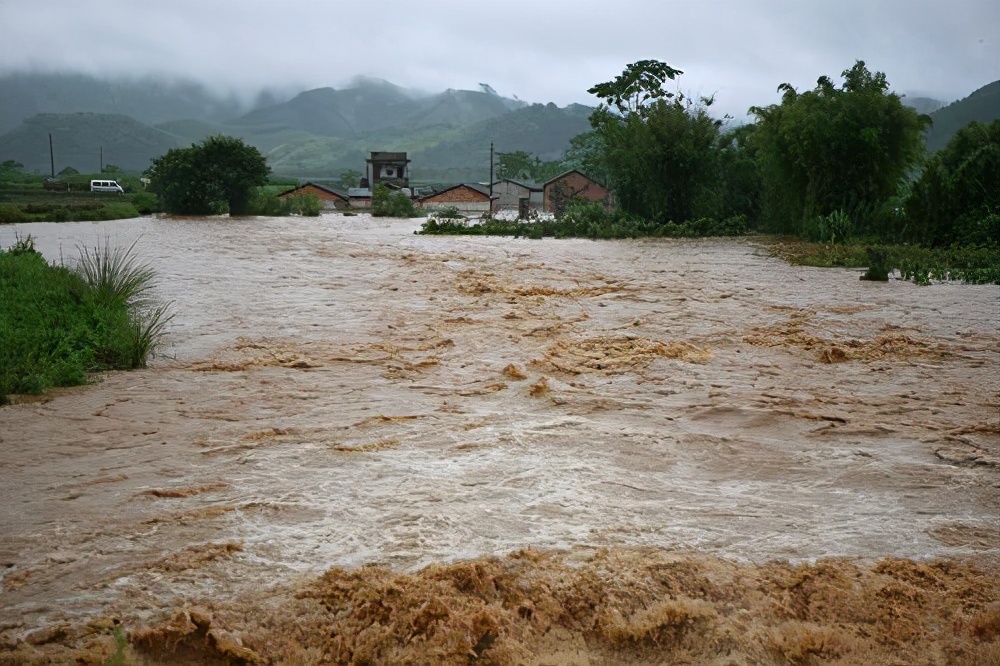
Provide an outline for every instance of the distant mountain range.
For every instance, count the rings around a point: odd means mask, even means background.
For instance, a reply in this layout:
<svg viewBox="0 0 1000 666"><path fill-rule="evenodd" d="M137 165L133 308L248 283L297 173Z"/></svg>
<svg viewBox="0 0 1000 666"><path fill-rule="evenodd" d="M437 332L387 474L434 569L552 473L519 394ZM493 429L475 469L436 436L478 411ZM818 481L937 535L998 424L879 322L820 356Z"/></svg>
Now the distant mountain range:
<svg viewBox="0 0 1000 666"><path fill-rule="evenodd" d="M930 114L934 124L928 132L926 141L929 150L935 151L945 147L958 130L973 121L987 123L1000 118L1000 79L975 91L967 97L939 109Z"/></svg>
<svg viewBox="0 0 1000 666"><path fill-rule="evenodd" d="M378 79L358 78L343 89L325 88L303 91L263 91L251 102L217 94L197 82L151 79L108 81L77 74L14 74L0 77L0 161L14 159L31 171L46 173L50 170L48 135L52 135L57 172L69 165L83 172L95 172L102 162L138 172L171 147L189 145L217 132L241 137L262 151L276 174L308 178L334 178L345 169L363 171L367 154L374 150L408 151L414 180L448 182L486 179L490 142L498 152L523 150L549 160L561 158L572 137L589 129L590 107L530 104L500 96L486 85L481 91L449 90L435 94L421 94ZM951 105L925 97L903 98L905 103L935 120L927 139L930 149L939 149L968 120L988 121L1000 117L1000 80Z"/></svg>
<svg viewBox="0 0 1000 666"><path fill-rule="evenodd" d="M587 118L591 109L576 105L561 109L553 105L532 105L499 96L489 88L482 91L449 90L436 94L420 94L381 80L360 78L344 89L323 88L301 92L284 101L263 94L254 105L243 105L236 98L218 98L199 84L147 80L108 82L81 75L38 75L18 74L0 78L0 160L15 159L32 171L49 172L48 134L52 133L57 172L68 165L82 171L97 171L102 149L105 161L129 170L143 170L152 159L172 147L187 145L219 132L241 137L265 153L274 173L304 177L335 177L344 169L364 170L366 155L373 150L397 150L410 152L415 180L480 180L487 177L489 144L493 141L497 151L525 150L553 160L563 155L570 138L589 129Z"/></svg>

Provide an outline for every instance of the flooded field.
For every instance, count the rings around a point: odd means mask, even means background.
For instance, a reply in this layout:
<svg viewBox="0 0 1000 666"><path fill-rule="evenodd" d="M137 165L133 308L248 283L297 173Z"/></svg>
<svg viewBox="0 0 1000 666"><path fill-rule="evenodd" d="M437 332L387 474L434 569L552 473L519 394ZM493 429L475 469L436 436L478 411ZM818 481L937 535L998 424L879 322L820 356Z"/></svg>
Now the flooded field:
<svg viewBox="0 0 1000 666"><path fill-rule="evenodd" d="M170 663L178 653L199 663L465 663L470 660L545 664L658 663L668 645L677 659L721 663L902 663L871 658L885 636L890 654L912 649L929 663L1000 663L1000 290L995 286L859 282L860 271L788 267L753 240L588 241L416 236L417 222L326 215L318 219L146 220L0 226L0 245L30 233L47 258L75 257L77 244L128 243L159 272L158 293L175 312L164 346L147 370L103 376L98 383L0 409L0 663L101 663L115 648L113 632L119 621L137 647L136 663ZM855 621L868 635L834 627Z"/></svg>

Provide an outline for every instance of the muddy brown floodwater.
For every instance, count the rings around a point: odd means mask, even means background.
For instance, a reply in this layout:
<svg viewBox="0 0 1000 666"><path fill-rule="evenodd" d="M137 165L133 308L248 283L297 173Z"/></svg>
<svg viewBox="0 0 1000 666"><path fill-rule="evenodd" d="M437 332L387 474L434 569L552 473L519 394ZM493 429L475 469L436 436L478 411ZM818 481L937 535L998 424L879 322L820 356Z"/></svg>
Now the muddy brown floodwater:
<svg viewBox="0 0 1000 666"><path fill-rule="evenodd" d="M136 646L159 630L169 638L136 663L157 663L166 647L188 646L190 659L254 662L394 661L374 647L311 645L304 630L295 654L269 648L247 616L322 598L316 582L369 570L400 589L448 566L518 567L528 560L565 572L631 568L674 562L703 571L758 573L776 559L789 571L809 570L822 557L872 577L878 558L909 558L913 568L968 566L995 582L1000 549L1000 291L996 286L862 282L858 271L791 267L753 240L589 241L417 236L415 221L325 215L317 219L157 219L0 227L0 245L30 233L47 258L73 257L78 244L130 243L159 273L158 294L175 312L161 352L146 370L105 375L94 384L0 409L0 659L11 663L107 656L114 624L121 620ZM513 649L514 625L481 631L468 624L463 657L534 664L524 654L550 654L550 663L601 663L585 628L546 629L525 653ZM1000 634L1000 596L994 590L965 609L990 646ZM602 637L635 650L663 648L663 631L648 645L604 621ZM633 617L631 626L679 626L675 610L666 624ZM216 652L198 652L185 637L195 636ZM686 610L691 627L712 610ZM410 662L447 660L432 650ZM865 662L843 645L839 659ZM351 598L341 580L335 599ZM775 647L769 658L795 660Z"/></svg>

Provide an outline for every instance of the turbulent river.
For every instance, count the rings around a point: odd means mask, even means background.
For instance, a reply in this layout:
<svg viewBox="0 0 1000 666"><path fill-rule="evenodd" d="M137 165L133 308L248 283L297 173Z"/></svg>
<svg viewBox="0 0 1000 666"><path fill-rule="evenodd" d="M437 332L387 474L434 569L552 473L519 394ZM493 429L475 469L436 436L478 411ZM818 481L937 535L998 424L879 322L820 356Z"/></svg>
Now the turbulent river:
<svg viewBox="0 0 1000 666"><path fill-rule="evenodd" d="M791 267L753 239L616 241L418 236L417 222L327 215L314 219L152 219L0 227L0 246L30 234L47 259L72 262L80 245L127 244L158 273L156 294L175 315L148 370L101 375L94 383L0 409L0 629L16 634L110 609L142 619L194 597L225 599L320 573L330 567L382 563L398 571L522 549L649 547L695 551L743 563L835 557L1000 557L1000 292L996 286L863 282L856 270Z"/></svg>

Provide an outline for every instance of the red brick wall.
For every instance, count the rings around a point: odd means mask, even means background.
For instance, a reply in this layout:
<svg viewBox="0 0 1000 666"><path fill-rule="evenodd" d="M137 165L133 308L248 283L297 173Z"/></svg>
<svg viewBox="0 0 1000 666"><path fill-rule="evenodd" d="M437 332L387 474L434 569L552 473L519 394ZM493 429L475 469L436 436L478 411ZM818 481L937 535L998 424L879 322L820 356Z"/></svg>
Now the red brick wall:
<svg viewBox="0 0 1000 666"><path fill-rule="evenodd" d="M320 199L325 201L340 202L344 201L339 197L321 189L310 185L306 185L284 196L310 195L311 194L316 196Z"/></svg>
<svg viewBox="0 0 1000 666"><path fill-rule="evenodd" d="M489 196L470 188L462 186L440 193L430 196L421 200L422 205L431 204L444 204L462 202L489 202Z"/></svg>
<svg viewBox="0 0 1000 666"><path fill-rule="evenodd" d="M608 194L605 188L578 172L572 172L545 185L544 192L543 206L544 210L560 214L568 201L574 198L581 198L593 201L604 201Z"/></svg>

